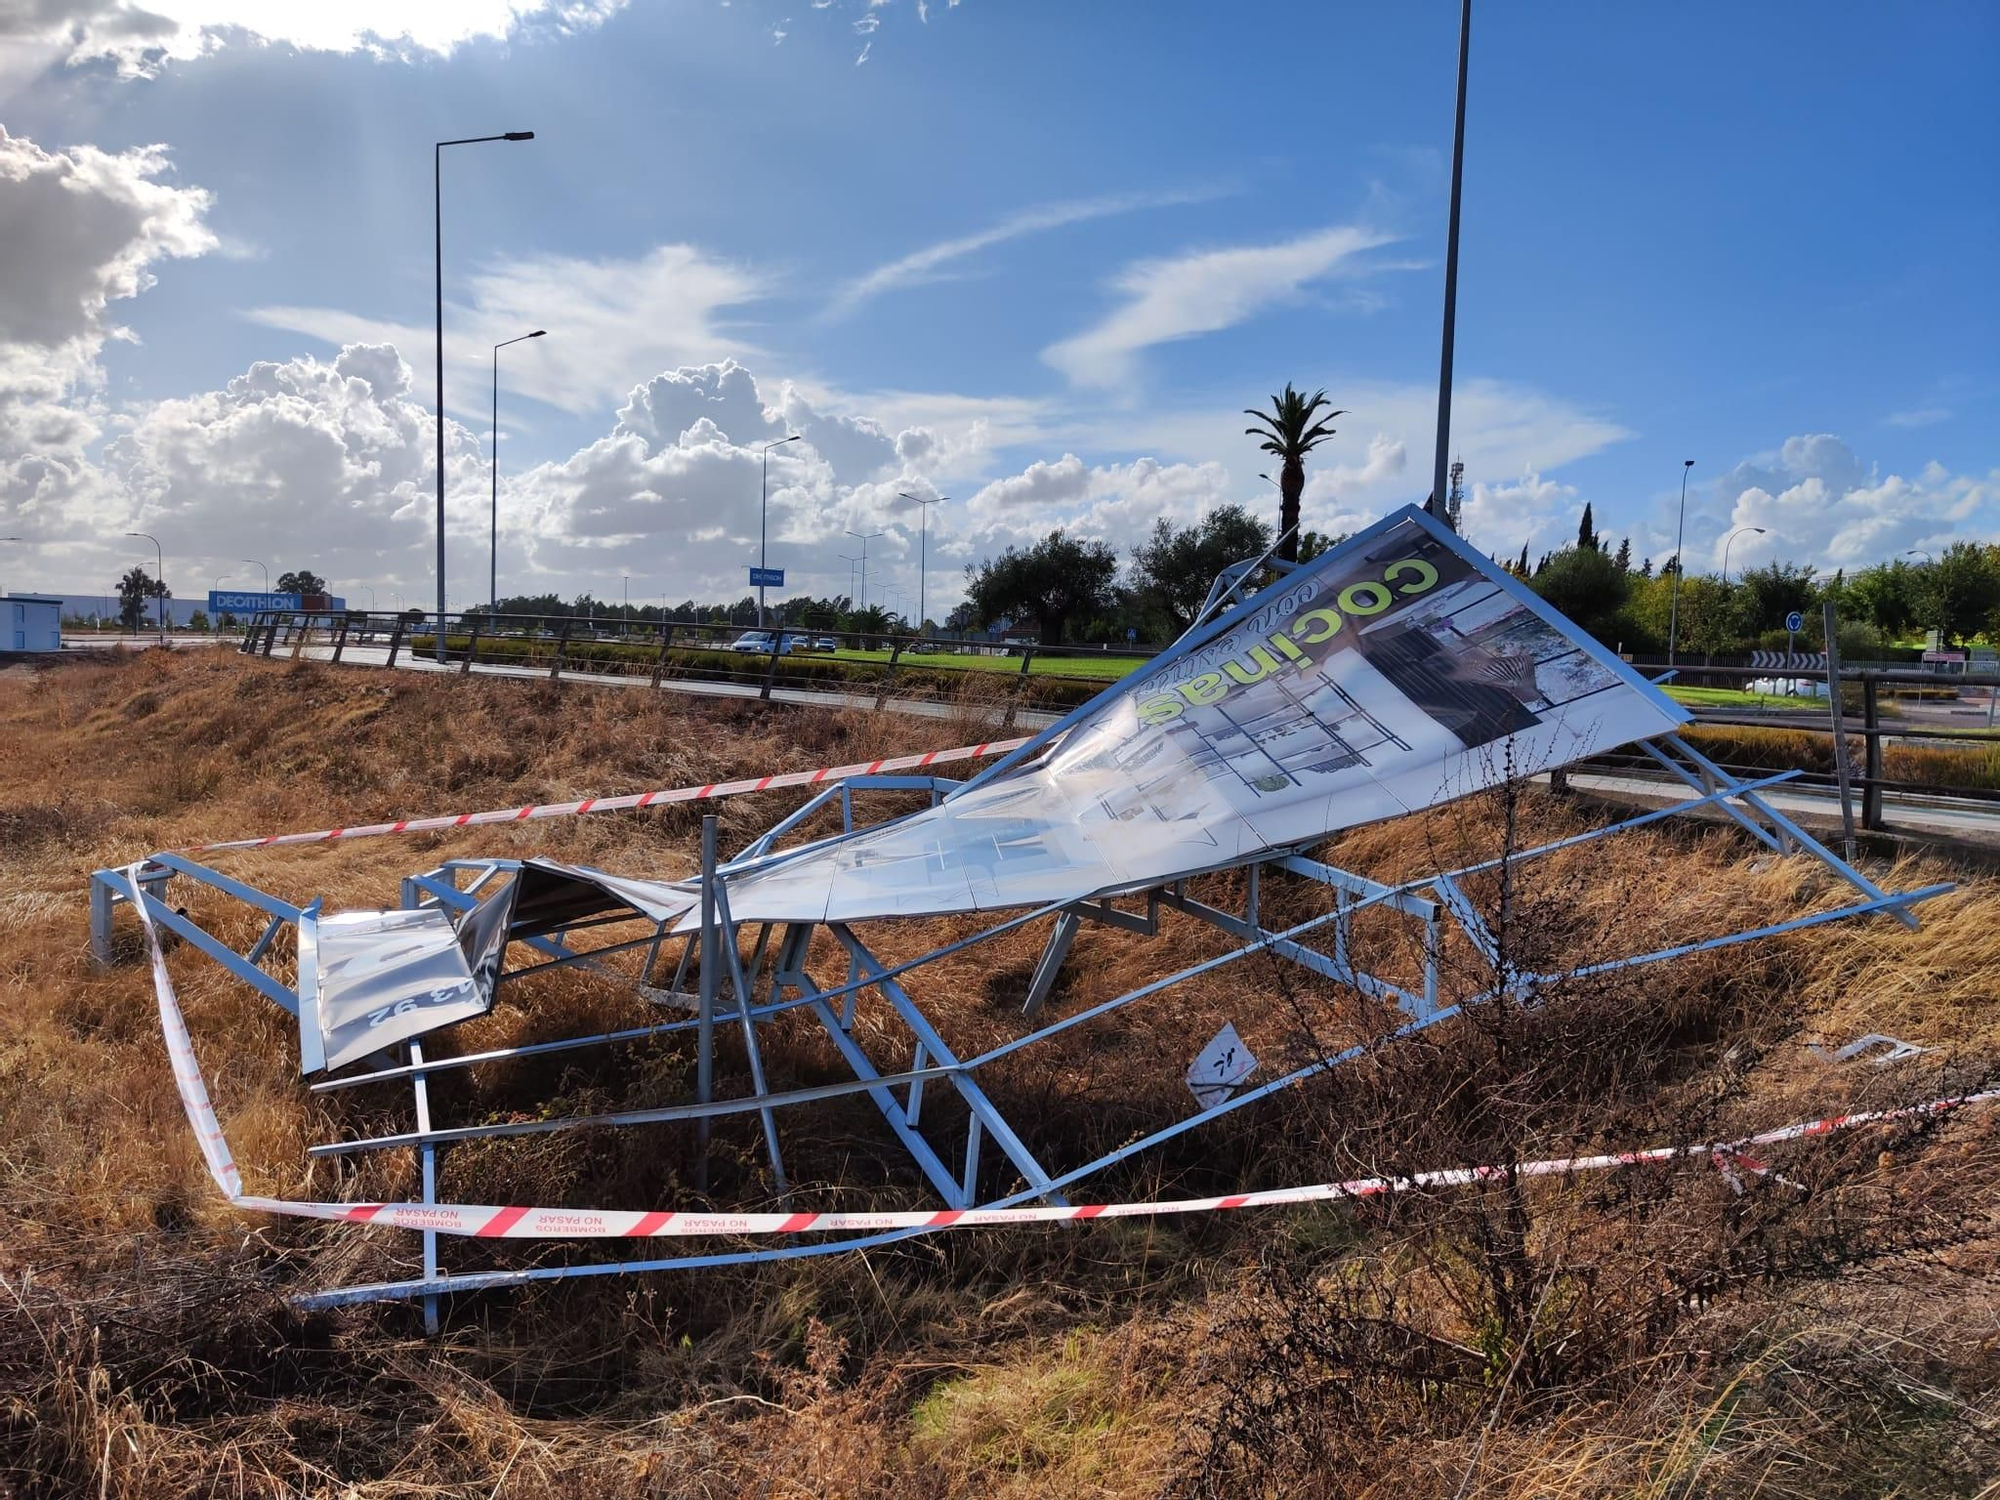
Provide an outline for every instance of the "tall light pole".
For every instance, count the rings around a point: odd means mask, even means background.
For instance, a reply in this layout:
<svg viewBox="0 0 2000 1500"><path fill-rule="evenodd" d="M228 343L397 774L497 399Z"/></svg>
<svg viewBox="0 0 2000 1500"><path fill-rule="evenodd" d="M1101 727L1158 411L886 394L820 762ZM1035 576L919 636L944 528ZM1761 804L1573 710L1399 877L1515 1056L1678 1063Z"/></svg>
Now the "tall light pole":
<svg viewBox="0 0 2000 1500"><path fill-rule="evenodd" d="M864 534L846 528L845 534L859 538L861 542L860 564L861 570L861 590L860 607L865 613L866 607L866 552L867 542L884 534L880 532Z"/></svg>
<svg viewBox="0 0 2000 1500"><path fill-rule="evenodd" d="M491 493L491 514L489 592L489 608L497 617L497 487L498 445L497 401L498 387L498 365L497 358L499 350L514 343L546 336L546 330L538 329L530 333L495 344L492 350L492 422L491 431L492 457L490 465Z"/></svg>
<svg viewBox="0 0 2000 1500"><path fill-rule="evenodd" d="M434 144L434 238L436 441L436 557L437 603L436 654L440 664L447 659L445 620L447 609L445 563L445 458L446 436L443 333L441 155L444 147L498 141L518 142L534 139L533 131L511 131L498 135L442 141Z"/></svg>
<svg viewBox="0 0 2000 1500"><path fill-rule="evenodd" d="M785 438L762 445L761 455L763 474L760 507L760 535L759 568L760 578L767 570L766 543L767 539L768 483L768 455L772 448L801 440L802 434L793 434ZM758 609L757 622L760 629L765 626L765 585L760 581L758 588Z"/></svg>
<svg viewBox="0 0 2000 1500"><path fill-rule="evenodd" d="M247 565L253 565L261 568L264 585L264 593L268 595L271 591L268 565L258 560L244 559L238 560Z"/></svg>
<svg viewBox="0 0 2000 1500"><path fill-rule="evenodd" d="M900 497L918 504L920 508L920 563L919 586L919 618L916 624L919 638L924 631L927 618L927 524L928 505L947 502L950 497L942 496L926 499L904 492L898 492Z"/></svg>
<svg viewBox="0 0 2000 1500"><path fill-rule="evenodd" d="M165 604L163 552L157 538L145 533L127 532L126 537L141 538L152 541L156 548L156 582L161 586L161 593L157 596L159 604L158 617L159 641L161 645L165 646Z"/></svg>
<svg viewBox="0 0 2000 1500"><path fill-rule="evenodd" d="M1921 556L1927 565L1934 564L1934 559L1931 553L1922 549L1907 549L1904 556Z"/></svg>
<svg viewBox="0 0 2000 1500"><path fill-rule="evenodd" d="M1729 552L1735 538L1747 531L1760 535L1767 534L1767 529L1762 527L1746 526L1737 528L1731 532L1725 542L1724 558L1722 572L1722 583L1726 586L1728 582Z"/></svg>
<svg viewBox="0 0 2000 1500"><path fill-rule="evenodd" d="M850 565L850 608L852 612L858 612L859 604L856 595L856 569L861 560L854 555L838 554L839 559L849 561Z"/></svg>
<svg viewBox="0 0 2000 1500"><path fill-rule="evenodd" d="M1670 608L1669 668L1676 664L1678 599L1682 575L1685 571L1684 546L1685 499L1688 473L1696 461L1689 459L1684 461L1675 556L1673 560L1674 572Z"/></svg>
<svg viewBox="0 0 2000 1500"><path fill-rule="evenodd" d="M360 585L370 593L370 614L377 612L377 598L375 589L370 585L365 584Z"/></svg>
<svg viewBox="0 0 2000 1500"><path fill-rule="evenodd" d="M1465 127L1471 0L1461 0L1454 137L1449 208L1436 440L1431 508L1440 513L1445 503L1455 336L1455 312L1460 230L1461 193Z"/></svg>

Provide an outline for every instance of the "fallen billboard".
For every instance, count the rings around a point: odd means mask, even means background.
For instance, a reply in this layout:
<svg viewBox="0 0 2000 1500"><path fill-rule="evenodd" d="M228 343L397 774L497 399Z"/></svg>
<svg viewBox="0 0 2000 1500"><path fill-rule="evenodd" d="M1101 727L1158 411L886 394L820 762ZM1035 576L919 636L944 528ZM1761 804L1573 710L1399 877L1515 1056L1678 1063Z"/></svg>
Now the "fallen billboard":
<svg viewBox="0 0 2000 1500"><path fill-rule="evenodd" d="M1547 769L1680 727L1688 715L1514 578L1419 510L1409 506L1297 569L1070 716L1053 749L971 783L928 811L726 873L733 920L835 921L1022 907L1142 888L1462 797L1517 773Z"/></svg>

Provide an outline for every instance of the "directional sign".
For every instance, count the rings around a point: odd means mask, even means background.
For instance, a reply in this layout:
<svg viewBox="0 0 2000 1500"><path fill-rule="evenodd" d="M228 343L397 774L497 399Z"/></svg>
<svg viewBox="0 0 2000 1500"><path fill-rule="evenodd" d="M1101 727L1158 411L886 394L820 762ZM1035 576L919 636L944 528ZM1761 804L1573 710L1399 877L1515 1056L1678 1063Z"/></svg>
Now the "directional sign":
<svg viewBox="0 0 2000 1500"><path fill-rule="evenodd" d="M753 566L749 567L749 582L752 587L784 587L785 576L783 568L763 568Z"/></svg>
<svg viewBox="0 0 2000 1500"><path fill-rule="evenodd" d="M1767 650L1752 650L1751 655L1751 667L1766 670L1795 671L1824 671L1827 667L1827 657L1825 652L1799 652Z"/></svg>
<svg viewBox="0 0 2000 1500"><path fill-rule="evenodd" d="M1788 632L1796 633L1803 628L1803 617L1802 612L1795 610L1786 615L1785 626Z"/></svg>

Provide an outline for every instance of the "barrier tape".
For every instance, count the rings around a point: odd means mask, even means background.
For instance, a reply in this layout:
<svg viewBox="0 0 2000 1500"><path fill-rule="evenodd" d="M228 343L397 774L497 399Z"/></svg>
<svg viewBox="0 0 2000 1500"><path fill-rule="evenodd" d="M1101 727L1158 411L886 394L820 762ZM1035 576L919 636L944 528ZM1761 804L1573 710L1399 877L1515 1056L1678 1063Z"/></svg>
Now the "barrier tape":
<svg viewBox="0 0 2000 1500"><path fill-rule="evenodd" d="M140 865L125 872L147 938L163 1033L187 1116L217 1186L235 1207L265 1213L482 1238L530 1239L679 1238L983 1227L1186 1214L1361 1198L1420 1188L1468 1185L1507 1176L1542 1177L1705 1157L1739 1194L1745 1189L1738 1168L1762 1176L1771 1170L1749 1150L1796 1140L1821 1138L1870 1124L1942 1114L1958 1108L2000 1100L2000 1087L1893 1109L1859 1112L1786 1125L1728 1142L1670 1146L1514 1164L1443 1169L1210 1197L1061 1206L1040 1205L952 1210L795 1212L623 1211L456 1204L315 1202L248 1196L206 1091L137 878Z"/></svg>
<svg viewBox="0 0 2000 1500"><path fill-rule="evenodd" d="M306 844L395 834L420 833L589 813L636 809L794 787L805 787L853 776L912 770L1007 753L1029 743L1028 736L847 765L628 795L396 821L358 826L215 842L191 846L178 852L193 853Z"/></svg>

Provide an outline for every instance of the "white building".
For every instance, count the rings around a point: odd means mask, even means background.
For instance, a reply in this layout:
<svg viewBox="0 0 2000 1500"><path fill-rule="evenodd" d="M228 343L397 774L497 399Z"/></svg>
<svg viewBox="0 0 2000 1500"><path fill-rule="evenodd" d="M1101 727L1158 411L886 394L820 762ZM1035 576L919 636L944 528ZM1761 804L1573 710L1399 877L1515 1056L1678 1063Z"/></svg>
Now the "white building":
<svg viewBox="0 0 2000 1500"><path fill-rule="evenodd" d="M10 593L0 596L0 652L58 652L61 648L60 629L62 602L58 597Z"/></svg>

